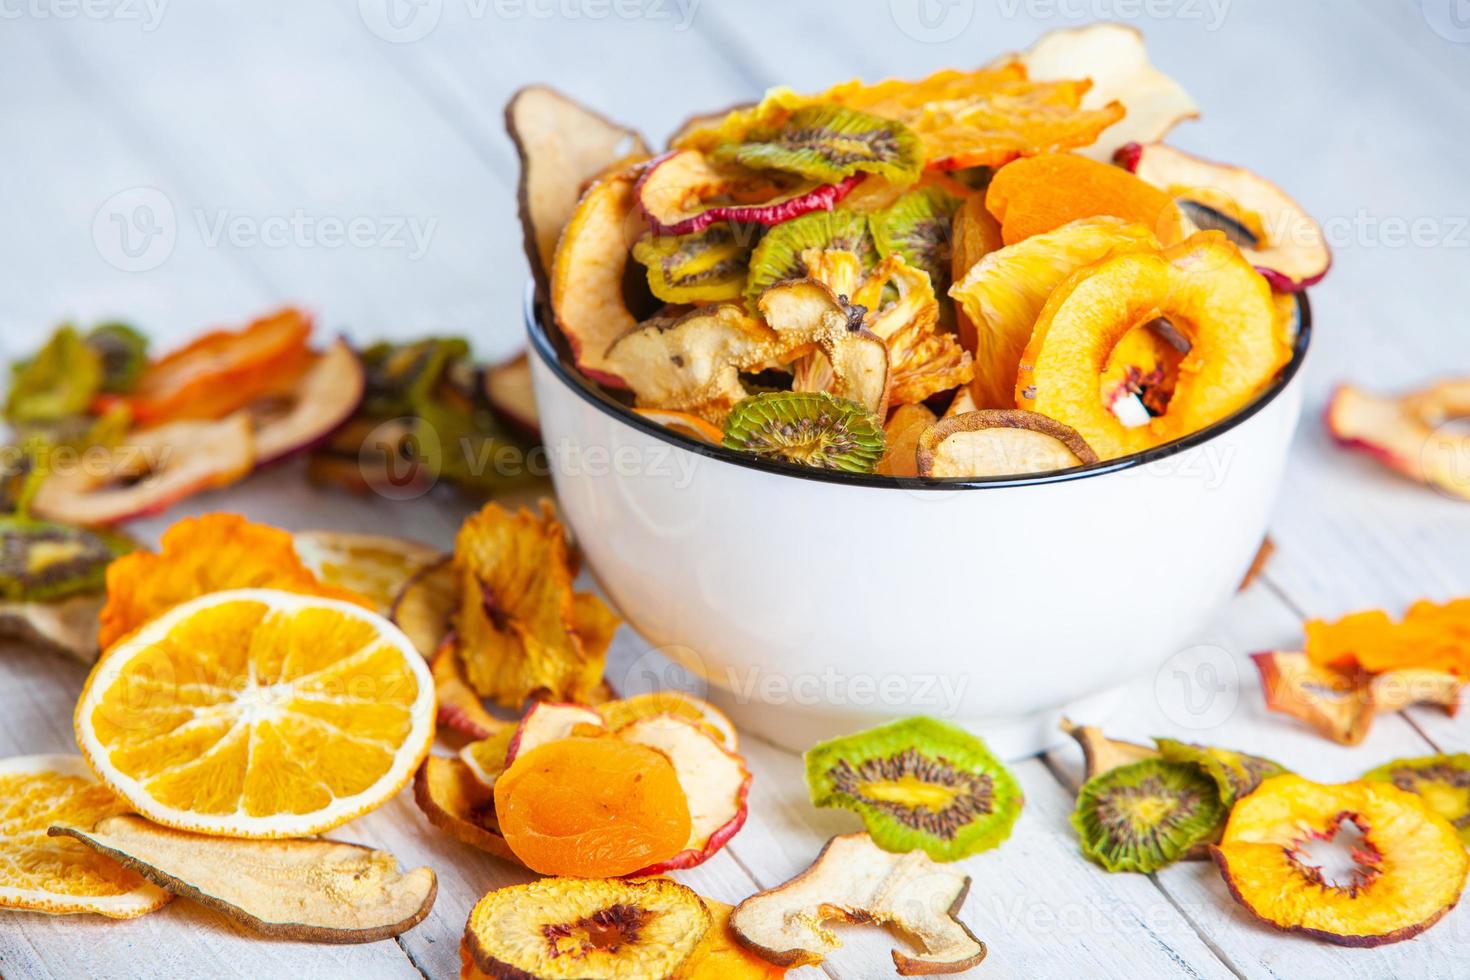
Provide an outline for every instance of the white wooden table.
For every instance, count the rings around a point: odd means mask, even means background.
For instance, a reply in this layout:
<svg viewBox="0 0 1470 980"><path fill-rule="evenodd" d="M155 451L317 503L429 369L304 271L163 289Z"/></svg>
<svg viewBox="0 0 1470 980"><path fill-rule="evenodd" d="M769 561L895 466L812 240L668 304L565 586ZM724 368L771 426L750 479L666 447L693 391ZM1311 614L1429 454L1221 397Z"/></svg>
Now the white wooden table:
<svg viewBox="0 0 1470 980"><path fill-rule="evenodd" d="M1264 753L1318 779L1346 778L1398 755L1470 749L1470 723L1426 711L1382 720L1363 747L1340 749L1264 711L1248 652L1299 643L1301 618L1470 593L1470 507L1409 485L1330 447L1315 418L1332 383L1348 377L1387 389L1470 367L1470 16L1461 0L948 0L917 19L915 0L797 3L792 0L366 0L331 3L18 0L0 5L0 339L5 354L31 349L59 319L128 318L165 343L294 300L317 310L323 327L369 338L451 330L472 335L486 360L520 347L519 297L525 274L513 212L514 155L501 130L501 104L518 84L545 79L660 138L690 111L748 99L772 83L812 89L849 76L919 75L941 66L974 64L1029 43L1040 30L1100 18L1131 19L1148 33L1156 60L1193 90L1207 117L1175 134L1179 145L1256 168L1291 189L1327 226L1339 263L1314 296L1318 335L1308 371L1309 407L1272 529L1279 549L1264 578L1156 674L1137 679L1127 709L1101 722L1121 736L1178 735ZM1183 863L1154 876L1107 875L1081 859L1066 819L1081 760L1069 747L1016 766L1028 804L1011 842L966 864L975 881L963 915L991 948L977 975L1029 977L1449 977L1470 972L1470 910L1460 908L1419 940L1371 951L1344 950L1266 931L1233 904L1210 865ZM406 796L337 832L438 871L440 895L431 917L395 942L342 948L259 941L185 901L129 924L0 912L0 973L7 977L453 977L466 913L481 893L524 875L433 831ZM809 807L796 757L751 738L743 743L755 773L750 822L727 850L683 879L707 895L734 902L805 867L829 835L856 827L852 815ZM290 468L190 504L172 516L228 507L283 526L392 530L447 546L467 504L448 494L401 504L312 495ZM70 713L85 671L41 654L0 650L0 755L73 750ZM835 979L890 976L887 937L858 929L820 971ZM614 652L614 670L640 656L645 645L625 629ZM168 522L154 519L136 530L154 536Z"/></svg>

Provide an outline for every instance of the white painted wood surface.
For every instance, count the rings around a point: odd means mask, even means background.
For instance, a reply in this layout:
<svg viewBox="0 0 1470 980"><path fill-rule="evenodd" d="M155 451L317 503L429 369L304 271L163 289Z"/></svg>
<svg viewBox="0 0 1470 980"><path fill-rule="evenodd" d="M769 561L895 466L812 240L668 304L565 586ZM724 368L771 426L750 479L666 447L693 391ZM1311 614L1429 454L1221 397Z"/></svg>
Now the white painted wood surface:
<svg viewBox="0 0 1470 980"><path fill-rule="evenodd" d="M1157 61L1197 95L1206 117L1176 132L1179 145L1253 167L1281 182L1328 225L1339 264L1314 297L1318 336L1308 371L1308 408L1272 532L1280 548L1265 577L1155 675L1138 679L1125 709L1102 722L1126 737L1173 734L1261 752L1320 779L1347 778L1394 756L1470 748L1470 723L1427 711L1381 721L1364 747L1343 750L1264 712L1248 652L1299 643L1301 617L1470 593L1470 508L1405 483L1329 446L1315 419L1332 384L1346 378L1389 389L1470 367L1470 184L1470 28L1459 0L984 0L794 3L789 0L648 0L610 5L592 0L339 0L335 3L116 2L87 7L35 0L0 7L0 354L29 350L60 319L128 318L166 343L290 300L315 308L324 327L366 339L448 329L470 334L487 360L519 348L520 238L513 217L514 156L501 131L501 105L518 84L546 79L660 139L688 113L751 98L773 83L813 89L850 76L917 75L1025 46L1043 29L1099 18L1128 19L1147 32ZM1268 932L1243 915L1208 864L1179 865L1155 876L1106 875L1081 859L1066 819L1080 760L1069 747L1016 767L1029 802L1012 841L965 864L975 880L964 914L992 951L976 976L1453 977L1470 961L1470 912L1460 909L1418 940L1374 951L1343 950ZM258 941L184 901L130 924L0 912L0 974L6 977L453 977L467 910L485 890L525 876L430 829L407 796L337 832L437 870L441 893L431 918L395 942L333 948ZM853 816L809 807L798 758L749 738L745 747L756 776L750 821L725 854L683 878L707 895L733 902L806 866L828 835L855 827ZM467 503L447 494L402 504L313 495L290 467L169 514L229 508L292 528L389 529L447 546ZM69 715L85 671L33 652L0 650L0 755L73 749ZM142 199L173 232L172 248L141 251L142 271L128 271L111 218ZM890 976L887 935L849 928L846 947L810 977L860 978ZM367 219L371 244L334 246L321 222ZM624 629L613 659L624 670L645 648ZM253 240L283 221L307 228L278 243ZM136 530L155 536L168 521L151 520Z"/></svg>

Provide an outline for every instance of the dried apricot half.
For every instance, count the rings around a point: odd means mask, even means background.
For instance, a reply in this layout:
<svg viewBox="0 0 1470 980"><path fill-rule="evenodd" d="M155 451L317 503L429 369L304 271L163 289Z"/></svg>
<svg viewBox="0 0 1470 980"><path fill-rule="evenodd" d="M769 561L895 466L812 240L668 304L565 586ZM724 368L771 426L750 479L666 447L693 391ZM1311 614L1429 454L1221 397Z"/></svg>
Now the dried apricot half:
<svg viewBox="0 0 1470 980"><path fill-rule="evenodd" d="M1316 784L1293 774L1271 778L1235 806L1221 841L1211 852L1235 898L1256 916L1279 930L1300 932L1341 946L1374 946L1406 940L1429 928L1457 903L1470 871L1470 858L1452 826L1416 796L1387 783L1359 782L1333 786Z"/></svg>
<svg viewBox="0 0 1470 980"><path fill-rule="evenodd" d="M1166 245L1176 243L1186 237L1183 213L1166 192L1121 168L1069 153L1053 153L1017 160L998 170L986 193L986 207L1001 224L1003 241L1008 246L1084 218L1112 216L1147 227Z"/></svg>
<svg viewBox="0 0 1470 980"><path fill-rule="evenodd" d="M1048 298L1021 359L1016 388L1017 407L1047 415L1075 429L1104 460L1139 452L1201 430L1244 407L1274 377L1289 355L1276 340L1276 316L1268 284L1223 234L1205 231L1165 251L1119 254L1074 272ZM1183 357L1162 357L1156 338ZM1124 388L1109 387L1106 381L1121 377L1130 383ZM1134 331L1155 336L1128 341ZM1118 409L1132 406L1142 417Z"/></svg>
<svg viewBox="0 0 1470 980"><path fill-rule="evenodd" d="M610 738L579 736L554 740L520 756L495 782L495 808L502 832L513 853L531 869L543 874L585 877L615 877L629 875L666 860L683 850L692 832L689 805L672 763L661 753L648 747Z"/></svg>

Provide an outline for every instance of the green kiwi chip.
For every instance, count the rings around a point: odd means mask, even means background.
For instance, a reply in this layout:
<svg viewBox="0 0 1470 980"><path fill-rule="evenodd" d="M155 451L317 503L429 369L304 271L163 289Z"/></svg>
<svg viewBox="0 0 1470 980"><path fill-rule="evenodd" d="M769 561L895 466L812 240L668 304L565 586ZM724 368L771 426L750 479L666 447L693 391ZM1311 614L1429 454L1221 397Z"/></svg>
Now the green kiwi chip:
<svg viewBox="0 0 1470 980"><path fill-rule="evenodd" d="M1109 770L1088 781L1079 792L1071 822L1078 833L1083 854L1110 872L1152 873L1186 856L1194 847L1211 839L1221 826L1228 811L1221 801L1215 781L1196 764L1157 759L1141 761Z"/></svg>
<svg viewBox="0 0 1470 980"><path fill-rule="evenodd" d="M807 780L814 806L845 808L859 813L872 840L889 853L920 850L935 861L954 861L997 846L1009 837L1024 803L1020 784L979 738L959 727L925 717L915 717L816 745L805 754Z"/></svg>
<svg viewBox="0 0 1470 980"><path fill-rule="evenodd" d="M108 532L16 517L0 518L0 599L7 601L50 602L77 595L98 592L104 587L106 568L115 558L134 550L135 544L125 537Z"/></svg>
<svg viewBox="0 0 1470 980"><path fill-rule="evenodd" d="M830 185L858 173L871 173L897 184L911 183L920 176L924 163L921 141L915 133L902 123L835 105L811 105L796 109L777 126L752 132L742 142L719 147L714 154L716 162L731 162L755 169L780 170Z"/></svg>
<svg viewBox="0 0 1470 980"><path fill-rule="evenodd" d="M755 248L749 260L749 273L745 289L746 307L754 313L762 293L777 282L804 277L808 273L802 254L811 249L848 251L857 255L864 268L869 268L877 261L877 253L867 216L857 212L838 209L830 212L812 212L770 228Z"/></svg>
<svg viewBox="0 0 1470 980"><path fill-rule="evenodd" d="M453 337L441 338L435 337L401 344L383 342L367 347L361 354L366 374L366 379L363 409L366 414L387 419L415 414L422 403L433 398L441 380L452 365L469 356L469 344L462 339Z"/></svg>
<svg viewBox="0 0 1470 980"><path fill-rule="evenodd" d="M820 392L768 392L738 401L725 420L723 446L763 457L823 469L870 474L884 455L885 437L881 421L861 404Z"/></svg>
<svg viewBox="0 0 1470 980"><path fill-rule="evenodd" d="M744 292L756 230L749 226L719 221L698 232L676 236L648 233L633 246L633 257L646 267L650 291L659 299L674 304L717 302L739 300Z"/></svg>
<svg viewBox="0 0 1470 980"><path fill-rule="evenodd" d="M936 297L946 297L951 281L952 222L954 216L962 202L960 198L938 187L925 187L907 192L888 208L870 216L870 222L877 251L882 258L896 253L911 267L922 269L928 274Z"/></svg>
<svg viewBox="0 0 1470 980"><path fill-rule="evenodd" d="M125 323L113 322L94 327L86 336L86 344L97 352L101 360L102 371L101 390L114 394L126 394L131 390L147 365L148 340L142 333Z"/></svg>
<svg viewBox="0 0 1470 980"><path fill-rule="evenodd" d="M61 420L86 413L103 383L104 373L103 358L73 326L63 326L57 330L43 347L31 358L13 363L11 367L11 385L5 408L6 420L14 425Z"/></svg>
<svg viewBox="0 0 1470 980"><path fill-rule="evenodd" d="M1227 749L1192 744L1166 738L1156 738L1155 743L1165 760L1196 765L1216 783L1222 803L1227 810L1239 800L1253 792L1263 780L1289 772L1286 768L1269 759Z"/></svg>
<svg viewBox="0 0 1470 980"><path fill-rule="evenodd" d="M1450 822L1464 843L1470 846L1470 754L1461 753L1399 759L1365 773L1363 780L1390 783L1400 789L1420 796L1429 808Z"/></svg>

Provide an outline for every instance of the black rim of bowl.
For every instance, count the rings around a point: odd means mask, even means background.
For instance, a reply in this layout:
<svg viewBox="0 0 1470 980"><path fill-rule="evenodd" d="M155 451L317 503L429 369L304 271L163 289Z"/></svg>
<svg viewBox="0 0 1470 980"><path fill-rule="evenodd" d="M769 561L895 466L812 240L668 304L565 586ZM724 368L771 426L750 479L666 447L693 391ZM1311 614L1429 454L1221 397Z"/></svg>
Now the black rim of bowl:
<svg viewBox="0 0 1470 980"><path fill-rule="evenodd" d="M1301 369L1310 345L1312 329L1312 309L1305 293L1297 294L1299 322L1292 358L1254 401L1232 415L1183 438L1140 453L1072 469L1043 474L978 478L940 478L902 477L824 470L781 461L764 459L687 436L640 415L613 398L600 385L581 374L558 348L538 315L533 283L526 286L524 313L532 349L559 381L589 404L620 423L689 452L735 466L791 478L857 487L945 491L1028 486L1069 482L1149 465L1206 443L1244 423L1280 396Z"/></svg>

